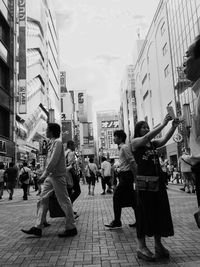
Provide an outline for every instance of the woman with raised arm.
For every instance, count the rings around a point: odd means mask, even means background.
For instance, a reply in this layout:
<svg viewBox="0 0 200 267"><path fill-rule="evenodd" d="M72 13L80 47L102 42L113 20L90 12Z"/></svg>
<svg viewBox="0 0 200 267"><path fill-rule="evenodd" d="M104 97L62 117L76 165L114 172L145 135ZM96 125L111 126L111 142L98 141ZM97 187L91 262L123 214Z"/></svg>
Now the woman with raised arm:
<svg viewBox="0 0 200 267"><path fill-rule="evenodd" d="M167 113L162 124L150 131L148 124L144 121L140 121L136 123L134 137L131 143L133 152L137 165L136 194L136 220L138 244L137 257L149 261L153 261L157 258L169 258L169 251L161 244L161 237L173 236L174 234L173 226L170 209L165 183L163 176L162 170L160 166L159 159L156 149L166 144L167 142L172 136L179 123L177 118L172 121L172 126L163 138L158 139L154 139L164 128L172 118ZM155 244L155 255L147 248L145 238L147 236L154 236Z"/></svg>

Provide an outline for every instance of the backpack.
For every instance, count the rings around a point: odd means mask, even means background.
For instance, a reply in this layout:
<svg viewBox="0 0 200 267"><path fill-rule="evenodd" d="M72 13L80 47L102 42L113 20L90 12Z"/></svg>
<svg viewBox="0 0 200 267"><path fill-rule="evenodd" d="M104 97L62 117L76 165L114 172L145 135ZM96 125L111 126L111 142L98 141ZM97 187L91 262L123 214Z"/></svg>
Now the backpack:
<svg viewBox="0 0 200 267"><path fill-rule="evenodd" d="M89 172L91 177L94 178L95 177L95 173L90 169L89 164L88 165Z"/></svg>
<svg viewBox="0 0 200 267"><path fill-rule="evenodd" d="M28 171L27 173L23 167L24 171L19 177L19 181L22 183L29 179L29 176Z"/></svg>

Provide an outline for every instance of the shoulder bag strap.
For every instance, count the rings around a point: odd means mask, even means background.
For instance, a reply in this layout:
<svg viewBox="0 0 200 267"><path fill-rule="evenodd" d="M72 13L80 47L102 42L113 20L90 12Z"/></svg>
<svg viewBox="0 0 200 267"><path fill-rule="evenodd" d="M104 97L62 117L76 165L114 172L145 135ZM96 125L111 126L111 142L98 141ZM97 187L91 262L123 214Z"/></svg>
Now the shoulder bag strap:
<svg viewBox="0 0 200 267"><path fill-rule="evenodd" d="M181 157L182 160L187 164L191 166L194 166L188 162Z"/></svg>

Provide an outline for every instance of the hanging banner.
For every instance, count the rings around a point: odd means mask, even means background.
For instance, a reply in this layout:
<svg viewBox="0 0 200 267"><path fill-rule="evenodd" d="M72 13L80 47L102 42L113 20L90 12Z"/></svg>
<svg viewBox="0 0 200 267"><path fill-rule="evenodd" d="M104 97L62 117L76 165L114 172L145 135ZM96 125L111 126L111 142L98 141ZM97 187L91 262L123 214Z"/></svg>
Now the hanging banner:
<svg viewBox="0 0 200 267"><path fill-rule="evenodd" d="M19 0L19 48L19 87L18 91L19 97L19 114L26 114L27 112L27 94L26 77L27 79L26 70L27 65L26 58L26 1L24 0Z"/></svg>

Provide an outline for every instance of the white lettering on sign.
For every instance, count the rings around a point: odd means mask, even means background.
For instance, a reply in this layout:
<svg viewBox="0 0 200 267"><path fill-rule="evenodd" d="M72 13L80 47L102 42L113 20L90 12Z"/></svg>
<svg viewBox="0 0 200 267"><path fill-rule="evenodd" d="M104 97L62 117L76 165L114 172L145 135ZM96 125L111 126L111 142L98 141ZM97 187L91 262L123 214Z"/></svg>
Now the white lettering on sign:
<svg viewBox="0 0 200 267"><path fill-rule="evenodd" d="M116 120L111 120L109 121L102 121L101 123L101 127L104 128L118 128L119 126L119 122Z"/></svg>
<svg viewBox="0 0 200 267"><path fill-rule="evenodd" d="M23 21L24 22L26 18L25 13L26 15L25 4L25 0L19 0L19 21Z"/></svg>
<svg viewBox="0 0 200 267"><path fill-rule="evenodd" d="M25 114L27 111L27 103L26 88L26 80L19 80L19 113L21 114Z"/></svg>

